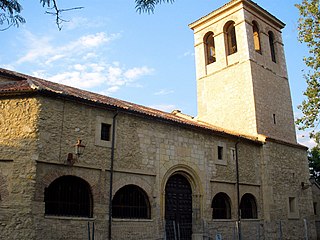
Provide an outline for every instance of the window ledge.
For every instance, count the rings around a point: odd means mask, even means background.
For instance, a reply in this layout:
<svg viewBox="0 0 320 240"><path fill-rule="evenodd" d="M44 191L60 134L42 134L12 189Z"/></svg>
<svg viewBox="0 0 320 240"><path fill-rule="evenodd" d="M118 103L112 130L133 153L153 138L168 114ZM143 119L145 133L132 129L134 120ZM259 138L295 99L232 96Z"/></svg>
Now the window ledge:
<svg viewBox="0 0 320 240"><path fill-rule="evenodd" d="M234 219L212 219L212 222L235 222L238 220ZM239 221L246 222L253 222L262 221L262 219L257 218L255 219L242 219Z"/></svg>
<svg viewBox="0 0 320 240"><path fill-rule="evenodd" d="M69 216L71 217L67 216L63 216L45 215L44 218L47 219L54 219L65 220L69 220L84 221L84 220L87 221L93 221L97 219L95 217L89 218L91 217L83 217Z"/></svg>
<svg viewBox="0 0 320 240"><path fill-rule="evenodd" d="M241 221L250 222L254 222L259 221L262 219L256 218L249 218L251 219L242 218Z"/></svg>
<svg viewBox="0 0 320 240"><path fill-rule="evenodd" d="M233 222L237 220L234 219L212 219L212 222Z"/></svg>
<svg viewBox="0 0 320 240"><path fill-rule="evenodd" d="M219 159L215 161L215 164L225 166L227 166L227 161L225 160L219 160Z"/></svg>
<svg viewBox="0 0 320 240"><path fill-rule="evenodd" d="M153 219L129 219L123 218L125 219L119 218L112 218L112 221L115 222L153 222Z"/></svg>

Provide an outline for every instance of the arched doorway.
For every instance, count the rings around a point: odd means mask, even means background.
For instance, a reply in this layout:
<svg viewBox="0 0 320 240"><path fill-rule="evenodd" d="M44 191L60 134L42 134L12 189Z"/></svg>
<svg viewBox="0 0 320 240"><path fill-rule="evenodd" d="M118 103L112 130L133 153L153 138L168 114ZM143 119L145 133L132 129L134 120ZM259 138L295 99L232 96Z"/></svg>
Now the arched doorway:
<svg viewBox="0 0 320 240"><path fill-rule="evenodd" d="M183 175L179 174L173 174L168 180L166 184L165 191L165 209L166 231L166 240L173 240L177 239L184 240L192 240L192 190L189 182Z"/></svg>

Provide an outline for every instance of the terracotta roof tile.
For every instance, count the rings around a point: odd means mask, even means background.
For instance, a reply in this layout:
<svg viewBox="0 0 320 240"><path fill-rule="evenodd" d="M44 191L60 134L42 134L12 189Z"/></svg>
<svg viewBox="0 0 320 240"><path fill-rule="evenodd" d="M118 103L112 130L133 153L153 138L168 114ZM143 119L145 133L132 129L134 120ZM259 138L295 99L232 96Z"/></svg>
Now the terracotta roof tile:
<svg viewBox="0 0 320 240"><path fill-rule="evenodd" d="M225 134L237 137L241 137L252 141L259 142L256 138L257 137L240 135L236 133L214 126L204 122L197 121L196 119L186 118L169 113L144 106L125 101L91 92L60 84L48 81L23 74L0 68L0 79L8 78L8 82L0 83L0 95L12 94L16 94L27 91L29 92L48 93L56 94L57 96L73 98L84 101L88 101L94 104L102 105L124 111L137 113L144 116L149 116L175 123L183 124L183 125L195 127L216 132L216 133Z"/></svg>

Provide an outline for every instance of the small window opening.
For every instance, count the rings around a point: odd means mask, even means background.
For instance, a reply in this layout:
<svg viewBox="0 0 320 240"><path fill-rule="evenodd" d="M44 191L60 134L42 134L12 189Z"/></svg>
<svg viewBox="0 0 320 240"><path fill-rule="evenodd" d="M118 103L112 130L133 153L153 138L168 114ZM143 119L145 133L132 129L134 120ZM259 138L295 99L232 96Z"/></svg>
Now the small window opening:
<svg viewBox="0 0 320 240"><path fill-rule="evenodd" d="M257 217L257 205L254 196L248 193L245 193L241 199L240 206L241 219L256 219Z"/></svg>
<svg viewBox="0 0 320 240"><path fill-rule="evenodd" d="M269 41L271 56L272 61L276 63L276 58L275 47L274 36L273 32L269 31L268 33L269 37Z"/></svg>
<svg viewBox="0 0 320 240"><path fill-rule="evenodd" d="M253 35L254 45L255 51L261 54L261 50L260 35L258 26L256 22L253 22Z"/></svg>
<svg viewBox="0 0 320 240"><path fill-rule="evenodd" d="M231 149L231 152L232 160L236 160L236 153L235 149Z"/></svg>
<svg viewBox="0 0 320 240"><path fill-rule="evenodd" d="M211 206L213 210L212 213L212 218L215 219L229 219L231 218L231 214L230 199L227 194L221 192L221 193L216 194L212 201L212 206Z"/></svg>
<svg viewBox="0 0 320 240"><path fill-rule="evenodd" d="M126 185L117 191L112 201L112 217L115 218L138 219L150 219L151 215L150 214L150 205L149 200L147 195L140 187L133 185Z"/></svg>
<svg viewBox="0 0 320 240"><path fill-rule="evenodd" d="M44 196L45 206L45 215L63 216L86 217L92 217L93 213L93 202L91 190L89 184L84 180L78 177L68 175L60 177L51 183L48 188L45 188Z"/></svg>
<svg viewBox="0 0 320 240"><path fill-rule="evenodd" d="M295 199L294 197L289 197L289 209L290 213L292 213L296 212Z"/></svg>
<svg viewBox="0 0 320 240"><path fill-rule="evenodd" d="M276 116L277 115L273 114L273 123L276 124Z"/></svg>
<svg viewBox="0 0 320 240"><path fill-rule="evenodd" d="M102 123L101 124L101 140L108 141L110 141L111 126L110 124Z"/></svg>
<svg viewBox="0 0 320 240"><path fill-rule="evenodd" d="M226 29L225 33L226 31L227 50L227 54L230 55L237 52L237 46L236 33L235 29L234 22L232 22L227 25Z"/></svg>
<svg viewBox="0 0 320 240"><path fill-rule="evenodd" d="M204 40L205 44L206 58L207 64L212 64L210 63L216 62L216 53L215 49L214 34L211 32L210 32L206 34Z"/></svg>
<svg viewBox="0 0 320 240"><path fill-rule="evenodd" d="M313 205L314 211L314 215L317 215L317 202L314 202Z"/></svg>
<svg viewBox="0 0 320 240"><path fill-rule="evenodd" d="M218 160L223 160L223 147L222 146L218 146Z"/></svg>

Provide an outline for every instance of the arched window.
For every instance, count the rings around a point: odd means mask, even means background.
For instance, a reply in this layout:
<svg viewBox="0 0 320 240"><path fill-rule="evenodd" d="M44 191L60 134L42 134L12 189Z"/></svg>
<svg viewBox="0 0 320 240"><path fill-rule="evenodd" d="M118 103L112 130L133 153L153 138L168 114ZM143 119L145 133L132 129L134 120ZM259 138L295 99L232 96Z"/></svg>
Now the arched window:
<svg viewBox="0 0 320 240"><path fill-rule="evenodd" d="M212 213L212 218L215 219L230 219L231 217L231 212L230 199L227 194L223 193L219 193L217 194L216 194L212 201L212 206L211 206L213 210Z"/></svg>
<svg viewBox="0 0 320 240"><path fill-rule="evenodd" d="M45 215L65 216L86 217L92 217L92 213L93 205L91 190L89 184L81 178L73 176L63 176L58 178L51 183L48 188L45 189Z"/></svg>
<svg viewBox="0 0 320 240"><path fill-rule="evenodd" d="M255 51L256 51L261 54L261 50L260 35L259 29L257 24L254 20L252 23L253 29L253 33L254 47Z"/></svg>
<svg viewBox="0 0 320 240"><path fill-rule="evenodd" d="M229 22L225 25L226 41L227 54L230 55L237 52L237 45L236 34L235 29L234 22Z"/></svg>
<svg viewBox="0 0 320 240"><path fill-rule="evenodd" d="M210 64L214 62L216 62L216 56L215 47L214 36L213 32L209 32L205 35L204 40L205 45L206 59L206 64Z"/></svg>
<svg viewBox="0 0 320 240"><path fill-rule="evenodd" d="M134 185L126 185L117 191L112 201L112 214L113 218L117 218L140 219L148 219L151 217L150 210L150 205L147 194L139 187Z"/></svg>
<svg viewBox="0 0 320 240"><path fill-rule="evenodd" d="M268 33L269 37L269 41L271 56L272 61L275 62L276 62L275 44L274 40L275 42L275 40L273 32L269 31Z"/></svg>
<svg viewBox="0 0 320 240"><path fill-rule="evenodd" d="M256 219L257 217L257 207L255 197L251 194L247 193L243 195L241 199L240 206L241 218L244 219Z"/></svg>

